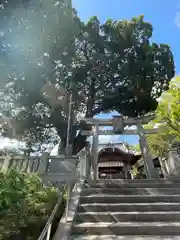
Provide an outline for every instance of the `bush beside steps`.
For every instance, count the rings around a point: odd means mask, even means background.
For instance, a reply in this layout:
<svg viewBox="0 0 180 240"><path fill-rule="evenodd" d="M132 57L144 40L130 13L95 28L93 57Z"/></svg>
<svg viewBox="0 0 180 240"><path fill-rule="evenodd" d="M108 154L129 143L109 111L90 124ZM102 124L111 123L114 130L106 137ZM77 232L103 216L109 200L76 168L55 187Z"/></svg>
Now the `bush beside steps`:
<svg viewBox="0 0 180 240"><path fill-rule="evenodd" d="M0 240L37 240L41 233L52 211L58 200L59 194L58 189L51 187L43 185L42 181L37 175L33 174L29 174L18 172L14 170L11 170L5 173L0 172ZM65 206L65 198L63 195L63 199L57 212L53 222L52 235L54 234L59 221L63 213Z"/></svg>

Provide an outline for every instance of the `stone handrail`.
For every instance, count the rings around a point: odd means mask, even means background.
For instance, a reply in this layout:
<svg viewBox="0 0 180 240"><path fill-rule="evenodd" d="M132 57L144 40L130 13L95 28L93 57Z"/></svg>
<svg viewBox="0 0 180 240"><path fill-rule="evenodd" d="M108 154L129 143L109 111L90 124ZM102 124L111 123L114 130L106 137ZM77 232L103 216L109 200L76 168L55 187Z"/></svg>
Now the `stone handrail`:
<svg viewBox="0 0 180 240"><path fill-rule="evenodd" d="M41 156L30 156L18 155L12 156L8 155L0 156L0 171L7 171L11 169L14 169L18 171L22 171L28 173L36 173L49 181L53 180L54 181L56 177L58 180L66 182L66 181L69 177L75 183L77 178L86 178L89 172L88 168L90 167L86 151L85 149L80 152L78 156L63 156L65 155L50 156L47 152L43 152ZM48 175L48 180L47 178Z"/></svg>
<svg viewBox="0 0 180 240"><path fill-rule="evenodd" d="M57 212L59 208L59 207L63 200L63 196L67 187L66 184L64 188L60 188L63 190L60 193L59 198L48 220L49 221L47 221L45 226L38 239L39 240L49 240L51 235L52 223Z"/></svg>
<svg viewBox="0 0 180 240"><path fill-rule="evenodd" d="M48 182L55 183L59 182L61 187L64 182L67 193L67 198L65 216L66 225L69 220L69 212L72 212L71 205L75 206L71 202L71 198L72 186L76 186L77 182L82 179L88 179L90 171L90 167L88 159L86 150L85 149L79 153L79 156L65 156L61 155L55 156L50 156L47 152L43 153L40 157L24 156L23 155L17 156L0 156L0 171L7 171L10 169L15 169L19 171L23 171L27 173L36 173L42 178L44 183ZM59 199L52 212L44 228L38 239L39 240L48 240L50 239L52 223L55 215L62 201L63 191L59 197ZM75 209L74 212L75 215Z"/></svg>
<svg viewBox="0 0 180 240"><path fill-rule="evenodd" d="M55 162L57 161L61 162L72 161L76 161L78 157L76 156L67 157L65 156L60 155L54 156L49 156L48 153L44 153L40 156L35 156L37 157L19 155L13 156L8 155L0 156L0 168L1 172L2 170L6 171L9 169L15 169L21 171L27 172L28 173L32 172L37 173L43 173L47 172L49 167Z"/></svg>
<svg viewBox="0 0 180 240"><path fill-rule="evenodd" d="M39 167L41 159L39 158L41 157L29 157L21 155L12 156L8 155L4 155L6 156L0 156L0 171L6 171L10 169L15 169L21 171L28 172L26 173L34 172L38 172Z"/></svg>

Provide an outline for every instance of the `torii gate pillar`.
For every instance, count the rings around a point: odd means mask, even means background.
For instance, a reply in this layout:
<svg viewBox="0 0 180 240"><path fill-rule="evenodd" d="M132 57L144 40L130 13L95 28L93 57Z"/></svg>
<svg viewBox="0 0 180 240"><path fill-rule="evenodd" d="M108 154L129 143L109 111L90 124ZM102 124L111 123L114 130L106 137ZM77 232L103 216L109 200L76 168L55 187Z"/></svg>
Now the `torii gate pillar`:
<svg viewBox="0 0 180 240"><path fill-rule="evenodd" d="M143 128L139 122L137 125L137 127L139 136L139 140L141 151L143 156L144 164L145 173L148 179L157 178L157 173L155 168L154 165L151 154L149 152L147 141L145 135L143 131Z"/></svg>
<svg viewBox="0 0 180 240"><path fill-rule="evenodd" d="M94 128L93 135L92 150L92 163L93 175L93 179L96 180L97 180L98 176L98 153L99 137L99 126L97 123Z"/></svg>

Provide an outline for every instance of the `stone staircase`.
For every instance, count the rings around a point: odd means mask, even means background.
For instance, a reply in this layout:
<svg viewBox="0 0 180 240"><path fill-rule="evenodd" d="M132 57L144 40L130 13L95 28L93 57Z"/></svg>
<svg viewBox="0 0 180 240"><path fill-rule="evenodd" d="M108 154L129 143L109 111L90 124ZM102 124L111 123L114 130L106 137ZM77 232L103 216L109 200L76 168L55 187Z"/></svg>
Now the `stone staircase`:
<svg viewBox="0 0 180 240"><path fill-rule="evenodd" d="M72 239L77 240L93 240L97 239L110 240L115 239L120 240L125 240L129 239L134 240L152 240L161 239L168 240L172 239L180 240L180 180L174 180L131 180L99 181L94 184L86 185L82 191L77 213L72 228Z"/></svg>

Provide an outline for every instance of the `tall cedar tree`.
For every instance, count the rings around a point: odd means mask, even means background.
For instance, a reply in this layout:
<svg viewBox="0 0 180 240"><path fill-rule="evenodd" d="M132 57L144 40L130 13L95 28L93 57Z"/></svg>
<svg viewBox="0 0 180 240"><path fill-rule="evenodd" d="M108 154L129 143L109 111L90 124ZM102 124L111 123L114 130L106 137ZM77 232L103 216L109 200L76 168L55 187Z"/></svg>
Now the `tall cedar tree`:
<svg viewBox="0 0 180 240"><path fill-rule="evenodd" d="M54 128L62 142L61 146L63 151L66 144L67 121L68 115L68 104L58 104L49 100L41 90L47 83L55 89L63 89L67 94L68 100L70 91L73 95L72 114L73 125L70 138L73 145L73 153L75 154L85 146L87 138L81 135L81 129L91 129L86 123L77 121L77 115L83 113L88 117L92 117L97 113L115 110L127 116L138 116L155 110L157 106L156 98L167 88L169 80L174 76L174 63L172 53L168 45L164 44L159 45L150 41L153 30L151 24L144 21L143 16L128 21L124 20L118 21L108 20L102 25L96 17L91 18L85 25L77 16L76 11L62 1L47 0L27 1L16 0L12 3L8 1L4 3L1 12L0 59L3 71L1 71L1 86L3 94L3 99L1 106L3 114L13 118L16 131L16 136L31 143L51 142L50 134ZM76 137L76 129L80 130Z"/></svg>

